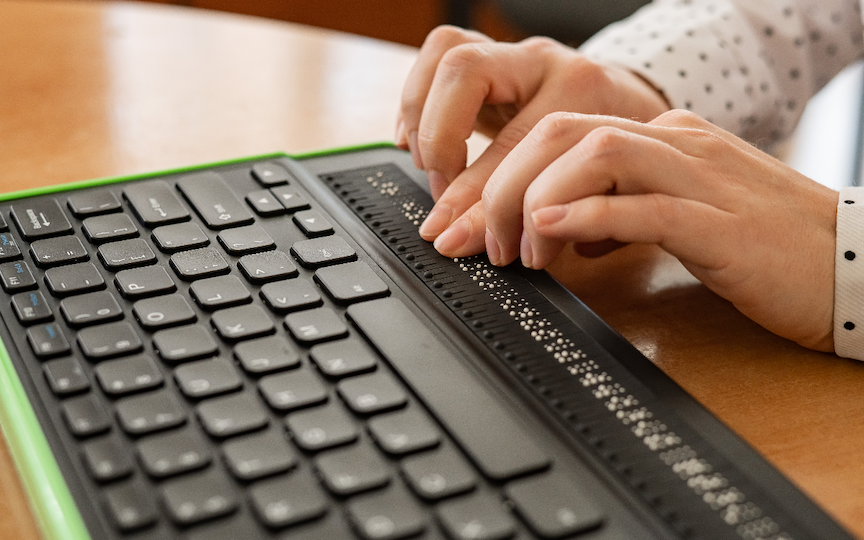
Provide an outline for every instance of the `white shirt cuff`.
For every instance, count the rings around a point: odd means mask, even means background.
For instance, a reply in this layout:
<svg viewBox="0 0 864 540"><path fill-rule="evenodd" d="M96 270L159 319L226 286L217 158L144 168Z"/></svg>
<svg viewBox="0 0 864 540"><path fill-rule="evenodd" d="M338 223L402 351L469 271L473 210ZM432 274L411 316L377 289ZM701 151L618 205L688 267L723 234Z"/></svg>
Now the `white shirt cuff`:
<svg viewBox="0 0 864 540"><path fill-rule="evenodd" d="M837 235L835 259L834 343L835 352L840 356L864 361L864 187L846 187L841 189L839 196L836 229Z"/></svg>

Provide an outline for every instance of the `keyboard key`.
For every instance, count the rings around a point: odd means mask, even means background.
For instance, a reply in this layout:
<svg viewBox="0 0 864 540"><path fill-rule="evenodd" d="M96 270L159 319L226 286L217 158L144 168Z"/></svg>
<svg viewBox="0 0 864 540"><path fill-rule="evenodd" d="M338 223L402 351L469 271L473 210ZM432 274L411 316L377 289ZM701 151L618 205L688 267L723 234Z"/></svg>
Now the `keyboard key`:
<svg viewBox="0 0 864 540"><path fill-rule="evenodd" d="M287 280L264 284L261 288L260 295L270 309L277 313L282 313L317 307L321 305L323 301L318 289L311 282L304 280Z"/></svg>
<svg viewBox="0 0 864 540"><path fill-rule="evenodd" d="M5 292L12 293L37 288L37 283L27 263L23 261L17 261L0 264L0 284Z"/></svg>
<svg viewBox="0 0 864 540"><path fill-rule="evenodd" d="M321 268L315 272L315 279L338 304L346 304L389 295L389 288L367 263L360 261Z"/></svg>
<svg viewBox="0 0 864 540"><path fill-rule="evenodd" d="M510 538L515 532L516 523L497 498L488 493L484 492L471 495L467 497L441 503L436 509L440 522L451 538L458 540L496 540Z"/></svg>
<svg viewBox="0 0 864 540"><path fill-rule="evenodd" d="M315 451L342 445L356 440L359 435L359 431L353 419L336 403L326 405L293 413L286 418L285 422L297 445L306 450Z"/></svg>
<svg viewBox="0 0 864 540"><path fill-rule="evenodd" d="M298 271L296 266L287 254L278 250L242 256L238 265L248 281L255 284L259 284L277 280L281 280L294 277L298 275Z"/></svg>
<svg viewBox="0 0 864 540"><path fill-rule="evenodd" d="M74 193L69 196L67 200L67 205L75 216L82 219L91 216L104 214L119 211L121 210L121 203L112 192L105 190L100 190L96 191L89 191L81 193Z"/></svg>
<svg viewBox="0 0 864 540"><path fill-rule="evenodd" d="M60 304L60 310L67 323L73 327L81 327L94 325L121 319L124 313L111 292L105 291L99 291L65 298Z"/></svg>
<svg viewBox="0 0 864 540"><path fill-rule="evenodd" d="M133 471L133 463L126 450L115 435L108 435L97 439L88 441L82 445L82 457L90 475L96 480L102 482L106 482L129 476Z"/></svg>
<svg viewBox="0 0 864 540"><path fill-rule="evenodd" d="M105 493L106 507L116 526L123 531L129 532L149 526L157 522L157 510L152 498L151 491L139 480L132 480L122 484L109 487Z"/></svg>
<svg viewBox="0 0 864 540"><path fill-rule="evenodd" d="M275 248L275 242L272 238L261 226L253 224L253 225L224 230L217 235L217 239L224 249L229 253L236 256L270 250Z"/></svg>
<svg viewBox="0 0 864 540"><path fill-rule="evenodd" d="M141 351L143 343L135 330L129 322L116 322L85 328L78 332L78 343L82 351L87 358L93 360L100 360L116 356L132 354Z"/></svg>
<svg viewBox="0 0 864 540"><path fill-rule="evenodd" d="M362 442L347 447L328 451L320 454L315 459L315 466L325 485L330 491L339 496L346 496L383 486L390 482L391 476L390 472L381 456L370 447Z"/></svg>
<svg viewBox="0 0 864 540"><path fill-rule="evenodd" d="M294 189L287 186L281 186L277 187L271 188L271 192L280 202L287 212L291 213L300 210L309 208L309 204L305 196Z"/></svg>
<svg viewBox="0 0 864 540"><path fill-rule="evenodd" d="M108 431L111 427L111 421L103 406L93 392L83 395L67 399L62 402L60 406L61 411L71 432L78 437L85 437Z"/></svg>
<svg viewBox="0 0 864 540"><path fill-rule="evenodd" d="M45 271L45 282L53 295L60 297L99 290L105 287L105 282L99 270L91 263L87 262L52 268Z"/></svg>
<svg viewBox="0 0 864 540"><path fill-rule="evenodd" d="M317 482L307 470L303 469L287 475L281 476L255 484L250 490L250 497L253 510L260 520L269 527L282 527L318 518L327 512L329 502ZM341 538L341 536L321 536L318 538Z"/></svg>
<svg viewBox="0 0 864 540"><path fill-rule="evenodd" d="M178 363L215 355L219 349L210 332L202 325L195 324L186 326L158 331L153 336L153 344L159 355L163 360L169 363Z"/></svg>
<svg viewBox="0 0 864 540"><path fill-rule="evenodd" d="M334 230L332 225L321 213L316 210L305 210L294 213L292 220L308 238L313 238L325 236L333 234Z"/></svg>
<svg viewBox="0 0 864 540"><path fill-rule="evenodd" d="M219 251L211 247L197 249L188 251L179 252L172 255L170 261L171 266L181 279L188 281L229 273L230 269L229 265Z"/></svg>
<svg viewBox="0 0 864 540"><path fill-rule="evenodd" d="M11 205L11 215L22 236L27 240L33 240L72 233L73 229L64 211L55 200L42 198L23 201Z"/></svg>
<svg viewBox="0 0 864 540"><path fill-rule="evenodd" d="M269 315L260 307L256 305L245 305L226 309L215 312L211 318L211 324L223 340L236 341L271 334L275 331L275 327Z"/></svg>
<svg viewBox="0 0 864 540"><path fill-rule="evenodd" d="M425 514L420 507L400 485L396 484L384 490L354 498L347 503L347 511L350 518L354 523L361 536L366 540L395 540L412 537L422 532L427 526Z"/></svg>
<svg viewBox="0 0 864 540"><path fill-rule="evenodd" d="M215 437L228 437L262 428L268 424L269 417L258 399L254 394L244 392L221 397L213 398L200 403L197 407L197 413L203 427L211 435Z"/></svg>
<svg viewBox="0 0 864 540"><path fill-rule="evenodd" d="M151 331L194 322L198 317L184 297L178 293L139 300L133 304L132 310L136 319L145 330Z"/></svg>
<svg viewBox="0 0 864 540"><path fill-rule="evenodd" d="M363 341L353 338L315 345L310 349L310 357L317 366L321 372L331 377L341 377L370 371L376 368L378 360L376 355Z"/></svg>
<svg viewBox="0 0 864 540"><path fill-rule="evenodd" d="M155 435L141 439L136 445L139 459L145 472L149 475L158 478L164 478L206 467L213 460L209 445L196 431L188 427L164 433Z"/></svg>
<svg viewBox="0 0 864 540"><path fill-rule="evenodd" d="M61 359L50 360L43 365L43 370L53 392L58 396L62 396L81 392L90 388L90 381L83 369L79 361L75 358L63 358Z"/></svg>
<svg viewBox="0 0 864 540"><path fill-rule="evenodd" d="M263 374L295 367L300 364L300 355L287 340L276 335L242 342L236 345L234 349L234 355L246 372L253 374Z"/></svg>
<svg viewBox="0 0 864 540"><path fill-rule="evenodd" d="M258 388L264 398L272 408L282 411L287 411L322 403L328 399L328 390L311 370L302 368L294 371L265 376L259 380Z"/></svg>
<svg viewBox="0 0 864 540"><path fill-rule="evenodd" d="M5 262L21 258L21 252L18 244L11 233L5 232L7 233L0 233L0 262Z"/></svg>
<svg viewBox="0 0 864 540"><path fill-rule="evenodd" d="M164 380L162 373L150 356L146 354L100 362L94 369L98 381L103 391L107 394L117 396L133 393L160 386Z"/></svg>
<svg viewBox="0 0 864 540"><path fill-rule="evenodd" d="M62 331L56 323L47 324L34 326L28 329L26 333L28 341L33 351L37 358L44 359L71 353L71 348Z"/></svg>
<svg viewBox="0 0 864 540"><path fill-rule="evenodd" d="M292 179L291 175L282 167L273 163L264 162L253 165L252 170L252 175L261 185L269 187L270 186L280 185L289 183Z"/></svg>
<svg viewBox="0 0 864 540"><path fill-rule="evenodd" d="M135 239L123 240L102 245L98 248L97 253L104 266L109 270L116 271L128 268L143 266L155 263L157 259L154 253L146 241L136 237Z"/></svg>
<svg viewBox="0 0 864 540"><path fill-rule="evenodd" d="M275 474L287 471L295 466L298 460L297 454L292 449L283 433L272 430L240 437L227 441L222 447L222 452L229 469L236 478L246 481L254 480Z"/></svg>
<svg viewBox="0 0 864 540"><path fill-rule="evenodd" d="M273 216L283 214L287 211L279 201L270 191L265 189L251 192L246 196L246 200L256 213L262 216Z"/></svg>
<svg viewBox="0 0 864 540"><path fill-rule="evenodd" d="M336 236L325 237L299 241L293 244L291 251L304 267L316 268L355 260L357 256L355 251L342 237Z"/></svg>
<svg viewBox="0 0 864 540"><path fill-rule="evenodd" d="M199 399L232 391L242 387L243 382L234 366L229 362L220 358L197 361L181 365L174 372L174 377L180 389L187 398Z"/></svg>
<svg viewBox="0 0 864 540"><path fill-rule="evenodd" d="M337 392L353 411L359 414L372 414L400 407L407 403L407 396L402 387L391 374L385 371L380 370L374 373L347 378L340 381L337 385Z"/></svg>
<svg viewBox="0 0 864 540"><path fill-rule="evenodd" d="M110 214L106 215L90 217L84 220L82 224L82 229L89 242L94 243L100 243L119 240L136 237L139 234L138 229L129 216L125 214Z"/></svg>
<svg viewBox="0 0 864 540"><path fill-rule="evenodd" d="M543 538L559 538L568 537L577 533L598 527L603 521L604 517L602 513L592 501L589 493L585 493L584 488L570 478L560 474L547 473L543 475L519 480L512 482L505 487L506 496L514 505L516 509L534 532Z"/></svg>
<svg viewBox="0 0 864 540"><path fill-rule="evenodd" d="M1 212L0 215L0 231L7 231L8 229L8 224L7 224L5 219L2 214Z"/></svg>
<svg viewBox="0 0 864 540"><path fill-rule="evenodd" d="M62 237L50 238L33 242L30 247L30 253L37 265L44 268L77 262L82 262L89 259L89 255L83 244L77 237L71 236L64 236Z"/></svg>
<svg viewBox="0 0 864 540"><path fill-rule="evenodd" d="M443 447L436 450L405 458L401 463L403 474L409 485L421 498L432 500L436 500L473 490L477 484L478 478L467 460L451 447Z"/></svg>
<svg viewBox="0 0 864 540"><path fill-rule="evenodd" d="M190 288L190 293L192 297L201 308L211 310L234 306L251 302L252 297L250 292L239 278L233 275L227 275L208 278L193 282Z"/></svg>
<svg viewBox="0 0 864 540"><path fill-rule="evenodd" d="M161 251L169 253L203 247L207 246L210 242L209 238L199 225L191 222L184 222L158 227L152 231L151 237Z"/></svg>
<svg viewBox="0 0 864 540"><path fill-rule="evenodd" d="M145 267L122 270L115 275L114 281L117 288L125 298L134 299L174 292L176 288L175 282L162 266L149 266Z"/></svg>
<svg viewBox="0 0 864 540"><path fill-rule="evenodd" d="M245 205L239 201L235 195L226 184L223 178L217 173L208 171L187 176L177 181L177 186L207 226L212 229L221 229L253 223L254 218Z"/></svg>
<svg viewBox="0 0 864 540"><path fill-rule="evenodd" d="M213 469L190 476L186 476L164 483L161 488L162 499L172 521L180 525L189 525L235 512L238 504L233 493L233 488L225 477Z"/></svg>
<svg viewBox="0 0 864 540"><path fill-rule="evenodd" d="M115 408L119 422L124 431L132 435L142 435L174 427L185 423L187 418L184 408L172 392L167 390L157 390L143 394L122 398L115 403Z"/></svg>
<svg viewBox="0 0 864 540"><path fill-rule="evenodd" d="M284 320L284 325L296 340L305 344L312 344L344 336L348 333L347 326L335 311L329 308L317 308L288 314Z"/></svg>
<svg viewBox="0 0 864 540"><path fill-rule="evenodd" d="M36 323L49 321L54 318L51 308L44 296L40 291L30 291L32 292L19 293L12 297L12 306L20 323L28 326Z"/></svg>
<svg viewBox="0 0 864 540"><path fill-rule="evenodd" d="M134 183L125 188L123 193L124 197L129 203L140 221L148 227L152 227L189 219L189 213L168 183L161 180L150 181Z"/></svg>
<svg viewBox="0 0 864 540"><path fill-rule="evenodd" d="M389 454L398 455L406 454L433 447L439 444L441 435L439 430L422 410L415 406L404 410L381 415L370 419L368 423L368 430L380 448Z"/></svg>

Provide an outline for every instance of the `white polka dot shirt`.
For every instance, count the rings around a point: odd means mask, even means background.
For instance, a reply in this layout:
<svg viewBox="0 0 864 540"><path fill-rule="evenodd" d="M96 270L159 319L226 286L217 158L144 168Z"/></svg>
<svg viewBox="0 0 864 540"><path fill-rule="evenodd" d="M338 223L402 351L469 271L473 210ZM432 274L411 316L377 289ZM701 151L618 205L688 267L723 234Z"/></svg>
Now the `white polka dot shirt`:
<svg viewBox="0 0 864 540"><path fill-rule="evenodd" d="M789 134L800 118L806 101L847 65L864 56L864 32L860 0L655 0L624 21L611 25L580 47L589 58L621 65L635 71L663 92L672 107L690 110L723 128L764 148ZM836 354L864 361L864 186L842 189L838 201L837 242L835 257L834 341Z"/></svg>

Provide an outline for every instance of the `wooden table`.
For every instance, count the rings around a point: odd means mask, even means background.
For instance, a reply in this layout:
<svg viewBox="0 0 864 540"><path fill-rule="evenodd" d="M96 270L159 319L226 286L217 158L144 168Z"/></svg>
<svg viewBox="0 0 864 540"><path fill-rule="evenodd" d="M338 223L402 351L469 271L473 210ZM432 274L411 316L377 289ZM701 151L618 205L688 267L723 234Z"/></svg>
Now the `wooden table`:
<svg viewBox="0 0 864 540"><path fill-rule="evenodd" d="M0 16L0 190L7 191L90 178L137 173L276 151L294 152L391 139L401 85L414 59L414 49L282 23L154 5L21 1L1 1ZM864 437L864 364L806 350L764 331L693 279L675 260L651 247L631 246L600 260L560 259L554 271L593 308L671 376L747 440L858 537L864 539L864 458L860 447ZM0 537L27 540L39 537L5 446L0 444Z"/></svg>

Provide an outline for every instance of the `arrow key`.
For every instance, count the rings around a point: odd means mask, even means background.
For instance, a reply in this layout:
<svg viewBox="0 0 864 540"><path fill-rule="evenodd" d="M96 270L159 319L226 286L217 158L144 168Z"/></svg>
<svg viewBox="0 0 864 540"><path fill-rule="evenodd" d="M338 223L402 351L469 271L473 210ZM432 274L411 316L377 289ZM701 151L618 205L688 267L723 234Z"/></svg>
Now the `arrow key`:
<svg viewBox="0 0 864 540"><path fill-rule="evenodd" d="M246 199L247 203L251 206L256 213L262 216L271 216L285 213L287 210L269 190L258 190L247 194Z"/></svg>
<svg viewBox="0 0 864 540"><path fill-rule="evenodd" d="M325 217L315 210L304 210L294 214L293 219L294 223L298 226L307 237L311 238L325 236L333 234L333 227Z"/></svg>

